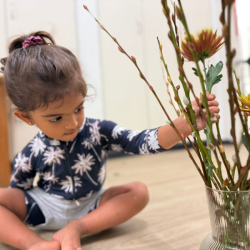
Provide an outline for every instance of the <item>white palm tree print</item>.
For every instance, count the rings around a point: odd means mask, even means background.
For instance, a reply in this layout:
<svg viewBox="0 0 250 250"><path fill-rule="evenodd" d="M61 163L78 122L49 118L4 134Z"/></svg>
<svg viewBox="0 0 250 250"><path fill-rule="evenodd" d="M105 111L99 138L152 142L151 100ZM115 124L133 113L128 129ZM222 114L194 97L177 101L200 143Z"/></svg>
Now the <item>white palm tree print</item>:
<svg viewBox="0 0 250 250"><path fill-rule="evenodd" d="M106 165L104 164L100 169L98 175L98 181L102 184L103 184L106 176Z"/></svg>
<svg viewBox="0 0 250 250"><path fill-rule="evenodd" d="M28 172L30 172L31 168L31 167L29 163L29 159L28 157L24 157L26 156L20 152L15 159L15 164L14 166L16 170L14 174L13 175L12 179L15 181L16 180L15 176L19 170L23 172L23 173Z"/></svg>
<svg viewBox="0 0 250 250"><path fill-rule="evenodd" d="M120 136L118 135L121 135L124 130L125 132L125 128L122 127L118 125L117 125L113 128L111 136L115 139L116 139Z"/></svg>
<svg viewBox="0 0 250 250"><path fill-rule="evenodd" d="M83 155L77 154L79 160L75 160L76 164L70 168L75 169L75 174L79 174L77 173L79 172L81 176L82 176L85 171L86 173L86 174L91 181L94 185L98 185L91 177L88 172L92 170L92 168L91 166L95 164L95 160L94 160L92 155L90 154L89 154L85 157L84 153Z"/></svg>
<svg viewBox="0 0 250 250"><path fill-rule="evenodd" d="M36 157L40 154L38 153L42 153L46 147L46 146L40 138L36 136L30 143L28 147L32 148L31 149L32 154L30 155L34 155ZM31 156L30 157L31 159Z"/></svg>
<svg viewBox="0 0 250 250"><path fill-rule="evenodd" d="M137 131L130 131L127 137L129 140L130 141L132 141L133 138L141 132Z"/></svg>
<svg viewBox="0 0 250 250"><path fill-rule="evenodd" d="M101 141L101 135L99 131L101 127L99 126L97 125L99 125L99 121L95 121L92 125L92 123L89 123L90 127L89 129L91 141L96 144L100 145L101 144L100 139Z"/></svg>
<svg viewBox="0 0 250 250"><path fill-rule="evenodd" d="M45 191L48 192L50 190L52 183L54 184L58 182L59 177L55 177L55 176L50 173L52 172L46 172L41 175L44 181L42 182L47 184L45 186ZM46 183L47 182L49 183Z"/></svg>
<svg viewBox="0 0 250 250"><path fill-rule="evenodd" d="M26 182L22 182L21 184L19 183L16 185L23 188L24 190L31 189L33 185L33 182L34 178L28 178L27 177Z"/></svg>
<svg viewBox="0 0 250 250"><path fill-rule="evenodd" d="M76 139L72 144L71 148L69 152L70 153L72 153L74 150L76 142Z"/></svg>
<svg viewBox="0 0 250 250"><path fill-rule="evenodd" d="M44 137L45 134L40 130L39 133L40 137Z"/></svg>
<svg viewBox="0 0 250 250"><path fill-rule="evenodd" d="M42 174L43 178L43 179L45 182L48 181L54 184L58 182L59 177L56 177L51 174L51 172L46 172Z"/></svg>
<svg viewBox="0 0 250 250"><path fill-rule="evenodd" d="M94 147L94 146L91 141L86 138L86 139L83 140L82 145L84 145L85 148L89 150L92 149L94 152L100 163L101 161L100 156L99 156Z"/></svg>
<svg viewBox="0 0 250 250"><path fill-rule="evenodd" d="M124 149L120 146L122 145L116 144L111 144L111 150L120 152L121 151Z"/></svg>
<svg viewBox="0 0 250 250"><path fill-rule="evenodd" d="M139 147L139 154L141 155L150 154L148 150L147 145L145 142L143 145L142 143L142 147Z"/></svg>
<svg viewBox="0 0 250 250"><path fill-rule="evenodd" d="M89 150L90 148L91 150L92 145L91 142L86 139L84 139L82 143L82 145L85 145L83 146Z"/></svg>
<svg viewBox="0 0 250 250"><path fill-rule="evenodd" d="M148 143L149 148L155 151L160 148L158 141L157 134L158 129L154 130L153 130L149 132L146 141L147 139L147 145Z"/></svg>
<svg viewBox="0 0 250 250"><path fill-rule="evenodd" d="M29 159L29 164L31 167L31 161L33 156L33 154L36 158L39 154L40 153L44 152L44 150L46 147L46 146L40 138L36 136L30 143L30 144L27 146L31 148L31 153Z"/></svg>
<svg viewBox="0 0 250 250"><path fill-rule="evenodd" d="M66 193L71 192L69 193L73 193L73 180L70 176L66 176L66 178L67 180L62 181L61 180L60 185L62 185L61 189L64 190L65 190ZM81 182L79 177L75 176L74 177L75 187L77 187L77 186L81 187L82 186L82 182ZM75 188L75 192L77 192L77 189Z"/></svg>
<svg viewBox="0 0 250 250"><path fill-rule="evenodd" d="M52 166L52 174L54 177L55 173L55 165L56 163L60 165L61 165L61 159L65 159L64 154L66 152L58 147L57 146L56 150L52 147L48 147L48 150L44 153L44 157L43 159L45 164Z"/></svg>
<svg viewBox="0 0 250 250"><path fill-rule="evenodd" d="M102 150L101 153L101 159L104 160L106 159L108 154L106 150Z"/></svg>
<svg viewBox="0 0 250 250"><path fill-rule="evenodd" d="M66 158L62 155L66 152L58 147L57 147L55 151L53 147L48 147L48 150L44 153L44 157L43 159L45 164L51 165L55 163L59 164L60 166L61 162L61 159L65 159Z"/></svg>

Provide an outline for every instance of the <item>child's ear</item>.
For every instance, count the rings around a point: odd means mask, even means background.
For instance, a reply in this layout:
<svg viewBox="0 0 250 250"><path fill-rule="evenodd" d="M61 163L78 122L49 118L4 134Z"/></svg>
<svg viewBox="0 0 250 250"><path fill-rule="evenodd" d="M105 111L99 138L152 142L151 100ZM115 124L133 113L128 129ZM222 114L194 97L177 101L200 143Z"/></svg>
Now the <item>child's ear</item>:
<svg viewBox="0 0 250 250"><path fill-rule="evenodd" d="M33 126L34 124L34 123L28 113L22 112L18 110L15 110L14 113L15 117L16 116L23 121L29 125Z"/></svg>

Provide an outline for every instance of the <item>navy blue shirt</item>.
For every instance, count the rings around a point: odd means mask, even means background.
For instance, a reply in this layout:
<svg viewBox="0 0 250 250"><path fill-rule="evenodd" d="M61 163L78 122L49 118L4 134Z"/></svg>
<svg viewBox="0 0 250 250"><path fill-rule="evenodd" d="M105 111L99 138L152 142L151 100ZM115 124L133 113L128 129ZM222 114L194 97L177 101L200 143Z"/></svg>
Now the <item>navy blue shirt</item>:
<svg viewBox="0 0 250 250"><path fill-rule="evenodd" d="M59 198L70 200L73 199L85 199L90 197L102 187L106 177L106 166L107 154L108 150L121 151L128 154L154 154L160 152L165 151L159 144L157 136L158 128L145 130L141 132L128 130L111 121L85 118L76 138L69 142L65 142L48 138L45 134L40 131L16 157L13 162L13 168L15 171L12 176L10 187L25 190L32 189L35 176L38 172L39 178L37 185L46 192Z"/></svg>

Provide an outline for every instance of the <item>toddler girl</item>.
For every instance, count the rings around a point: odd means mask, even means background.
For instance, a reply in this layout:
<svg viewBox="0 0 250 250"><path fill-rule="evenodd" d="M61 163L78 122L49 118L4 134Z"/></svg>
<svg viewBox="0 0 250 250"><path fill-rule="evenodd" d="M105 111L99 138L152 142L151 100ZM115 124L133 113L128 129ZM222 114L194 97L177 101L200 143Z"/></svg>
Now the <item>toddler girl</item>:
<svg viewBox="0 0 250 250"><path fill-rule="evenodd" d="M85 117L83 105L87 94L87 86L83 78L79 64L75 56L66 48L56 45L51 35L45 32L37 32L17 38L10 44L8 57L1 60L3 67L6 90L15 108L14 114L30 126L35 125L41 130L16 157L13 162L14 171L9 189L0 189L0 240L17 248L33 250L82 250L80 240L81 236L101 231L124 222L142 210L148 202L148 192L144 183L136 182L110 188L106 190L102 188L106 174L106 167L107 151L112 150L122 151L132 154L153 154L167 150L178 142L179 138L171 126L167 125L158 128L145 130L141 132L128 130L111 121L95 119ZM175 125L185 138L193 132L182 115L174 121ZM54 235L52 241L46 241L34 233L29 227L53 230L59 230ZM214 95L208 95L209 107L212 116L220 119L218 104ZM200 130L205 128L206 124L204 116L200 116L199 106L193 101L192 105L196 112L197 125ZM36 174L40 175L37 186L33 188L33 181Z"/></svg>

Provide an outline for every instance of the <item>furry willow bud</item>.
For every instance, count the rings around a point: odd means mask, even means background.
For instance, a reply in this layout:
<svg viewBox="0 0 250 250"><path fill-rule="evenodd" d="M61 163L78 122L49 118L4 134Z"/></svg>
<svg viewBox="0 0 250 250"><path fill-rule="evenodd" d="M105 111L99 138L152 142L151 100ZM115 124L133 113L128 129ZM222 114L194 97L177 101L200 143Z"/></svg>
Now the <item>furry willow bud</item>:
<svg viewBox="0 0 250 250"><path fill-rule="evenodd" d="M219 145L219 149L221 153L225 153L225 150L223 145Z"/></svg>
<svg viewBox="0 0 250 250"><path fill-rule="evenodd" d="M210 121L214 122L218 121L217 120L216 116L212 116L214 117L210 117Z"/></svg>
<svg viewBox="0 0 250 250"><path fill-rule="evenodd" d="M175 8L178 19L181 21L183 20L183 15L179 7L177 5L176 8Z"/></svg>
<svg viewBox="0 0 250 250"><path fill-rule="evenodd" d="M131 60L135 63L136 63L136 58L133 56L131 56Z"/></svg>
<svg viewBox="0 0 250 250"><path fill-rule="evenodd" d="M167 118L166 123L166 124L171 125L171 123Z"/></svg>
<svg viewBox="0 0 250 250"><path fill-rule="evenodd" d="M214 151L215 149L215 147L212 143L208 143L208 147L209 145L210 150Z"/></svg>
<svg viewBox="0 0 250 250"><path fill-rule="evenodd" d="M183 102L186 106L190 104L188 99L185 95L183 98Z"/></svg>
<svg viewBox="0 0 250 250"><path fill-rule="evenodd" d="M236 155L233 155L232 157L232 161L235 163L237 163L237 160Z"/></svg>
<svg viewBox="0 0 250 250"><path fill-rule="evenodd" d="M88 7L85 5L83 5L84 9L88 10Z"/></svg>
<svg viewBox="0 0 250 250"><path fill-rule="evenodd" d="M118 48L121 53L125 53L123 49L119 46Z"/></svg>

